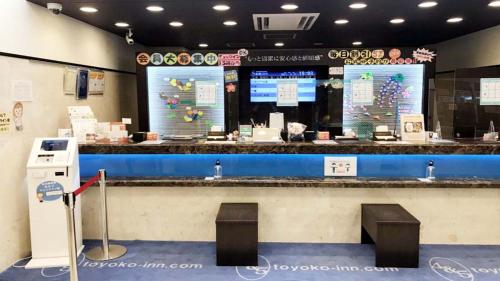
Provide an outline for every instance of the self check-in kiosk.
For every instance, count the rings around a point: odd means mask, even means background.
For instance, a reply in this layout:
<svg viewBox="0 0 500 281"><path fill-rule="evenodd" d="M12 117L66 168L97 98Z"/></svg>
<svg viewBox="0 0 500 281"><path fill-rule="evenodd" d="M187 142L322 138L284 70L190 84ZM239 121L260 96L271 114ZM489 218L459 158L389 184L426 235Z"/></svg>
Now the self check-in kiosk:
<svg viewBox="0 0 500 281"><path fill-rule="evenodd" d="M78 147L76 138L36 138L34 142L27 166L27 174L31 238L32 258L25 268L34 268L68 266L69 262L68 249L67 221L65 207L62 197L64 192L72 192L80 186ZM77 200L75 206L75 224L77 247L78 253L82 252L81 209L81 201Z"/></svg>

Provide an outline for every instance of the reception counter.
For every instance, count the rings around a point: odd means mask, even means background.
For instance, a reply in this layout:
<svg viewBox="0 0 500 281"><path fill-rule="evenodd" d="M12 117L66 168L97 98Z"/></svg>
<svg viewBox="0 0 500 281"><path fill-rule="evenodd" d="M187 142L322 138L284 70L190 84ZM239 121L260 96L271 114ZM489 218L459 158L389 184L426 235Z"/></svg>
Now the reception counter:
<svg viewBox="0 0 500 281"><path fill-rule="evenodd" d="M302 143L262 144L207 144L200 142L181 143L177 142L164 142L166 143L153 145L131 144L89 144L80 146L80 153L85 154L500 154L500 143L463 142L459 143L435 144L379 144L371 142L341 142L335 145L318 145L306 142Z"/></svg>
<svg viewBox="0 0 500 281"><path fill-rule="evenodd" d="M101 167L108 171L108 200L110 232L112 239L184 241L215 241L215 217L221 202L259 202L259 241L264 242L359 243L361 203L399 203L421 221L421 242L433 244L500 244L500 226L497 222L500 214L500 144L462 143L435 145L417 145L357 143L345 143L337 145L317 145L305 143L274 145L211 145L195 143L169 143L160 145L112 144L80 145L81 178L90 177ZM323 157L349 155L358 157L358 178L328 178L323 176ZM98 188L86 192L83 197L84 238L99 238L98 211ZM424 176L428 160L436 161L437 181L423 182L417 179ZM219 158L223 164L223 179L206 181L205 177L213 175L213 165Z"/></svg>

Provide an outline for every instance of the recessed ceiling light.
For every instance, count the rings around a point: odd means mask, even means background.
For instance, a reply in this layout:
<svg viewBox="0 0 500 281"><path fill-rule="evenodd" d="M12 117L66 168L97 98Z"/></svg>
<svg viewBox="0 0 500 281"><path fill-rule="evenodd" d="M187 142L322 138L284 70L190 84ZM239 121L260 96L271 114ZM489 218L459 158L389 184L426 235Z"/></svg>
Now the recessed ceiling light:
<svg viewBox="0 0 500 281"><path fill-rule="evenodd" d="M274 44L276 45L274 46L279 47L283 47L285 44L282 42L278 42Z"/></svg>
<svg viewBox="0 0 500 281"><path fill-rule="evenodd" d="M151 12L160 12L164 10L164 8L160 6L157 6L154 5L146 7L147 10Z"/></svg>
<svg viewBox="0 0 500 281"><path fill-rule="evenodd" d="M438 3L434 1L427 1L420 3L418 6L421 8L429 8L434 7L438 5Z"/></svg>
<svg viewBox="0 0 500 281"><path fill-rule="evenodd" d="M395 18L391 20L390 19L390 23L395 24L400 24L405 22L405 19L401 18Z"/></svg>
<svg viewBox="0 0 500 281"><path fill-rule="evenodd" d="M129 24L125 22L117 22L116 21L115 26L124 28L129 27Z"/></svg>
<svg viewBox="0 0 500 281"><path fill-rule="evenodd" d="M85 7L81 7L80 9L82 12L89 13L94 13L98 12L98 9L94 8L95 7L83 6Z"/></svg>
<svg viewBox="0 0 500 281"><path fill-rule="evenodd" d="M298 9L298 5L292 4L285 4L281 6L282 9L287 10L294 10Z"/></svg>
<svg viewBox="0 0 500 281"><path fill-rule="evenodd" d="M198 46L202 48L204 48L208 47L208 44L204 43L200 43Z"/></svg>
<svg viewBox="0 0 500 281"><path fill-rule="evenodd" d="M335 24L341 25L349 23L349 20L345 19L339 19L335 21Z"/></svg>
<svg viewBox="0 0 500 281"><path fill-rule="evenodd" d="M233 26L237 25L237 22L236 21L228 20L229 21L224 21L224 22L223 24L227 26Z"/></svg>
<svg viewBox="0 0 500 281"><path fill-rule="evenodd" d="M360 41L356 41L352 43L352 45L357 46L358 46L362 45L362 42Z"/></svg>
<svg viewBox="0 0 500 281"><path fill-rule="evenodd" d="M230 9L230 6L221 4L222 5L217 5L213 6L213 9L219 11L226 11Z"/></svg>
<svg viewBox="0 0 500 281"><path fill-rule="evenodd" d="M459 17L455 17L448 19L447 22L450 23L458 23L463 21L463 18Z"/></svg>
<svg viewBox="0 0 500 281"><path fill-rule="evenodd" d="M489 6L492 7L500 7L500 1L493 1L489 3Z"/></svg>
<svg viewBox="0 0 500 281"><path fill-rule="evenodd" d="M355 9L362 9L367 7L367 4L360 2L356 2L358 3L354 3L349 6L350 8Z"/></svg>
<svg viewBox="0 0 500 281"><path fill-rule="evenodd" d="M175 27L179 27L183 26L183 23L178 21L173 21L169 23L170 26Z"/></svg>

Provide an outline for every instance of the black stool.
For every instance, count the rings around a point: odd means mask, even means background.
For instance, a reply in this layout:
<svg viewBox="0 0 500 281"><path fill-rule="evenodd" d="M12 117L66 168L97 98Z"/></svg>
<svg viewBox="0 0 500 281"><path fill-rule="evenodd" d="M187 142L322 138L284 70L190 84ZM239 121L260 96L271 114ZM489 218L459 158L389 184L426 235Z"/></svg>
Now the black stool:
<svg viewBox="0 0 500 281"><path fill-rule="evenodd" d="M216 220L216 239L217 261L217 266L258 266L258 203L222 203L219 210Z"/></svg>
<svg viewBox="0 0 500 281"><path fill-rule="evenodd" d="M362 204L361 241L362 244L371 244L375 243L376 251L376 267L392 267L415 268L419 268L419 238L420 222L406 210L398 204Z"/></svg>

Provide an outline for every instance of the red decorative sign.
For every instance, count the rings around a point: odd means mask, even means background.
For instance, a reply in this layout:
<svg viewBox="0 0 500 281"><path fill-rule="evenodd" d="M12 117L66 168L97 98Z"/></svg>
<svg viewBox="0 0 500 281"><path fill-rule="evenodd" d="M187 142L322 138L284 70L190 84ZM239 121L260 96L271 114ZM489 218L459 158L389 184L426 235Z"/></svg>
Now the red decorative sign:
<svg viewBox="0 0 500 281"><path fill-rule="evenodd" d="M241 59L240 55L236 54L219 54L218 56L218 60L219 66L241 66Z"/></svg>

